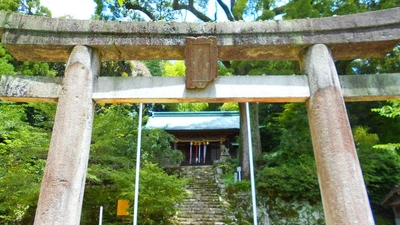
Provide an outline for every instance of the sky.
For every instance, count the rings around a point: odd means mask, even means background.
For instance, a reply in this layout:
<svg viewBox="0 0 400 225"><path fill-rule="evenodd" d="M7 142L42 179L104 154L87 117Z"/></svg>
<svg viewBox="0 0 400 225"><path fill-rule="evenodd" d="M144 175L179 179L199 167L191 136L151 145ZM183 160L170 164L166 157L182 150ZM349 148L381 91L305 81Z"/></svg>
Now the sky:
<svg viewBox="0 0 400 225"><path fill-rule="evenodd" d="M75 19L87 20L91 18L92 14L94 14L94 9L96 5L93 0L41 0L41 4L47 7L52 13L53 18L61 17L67 15L71 16ZM215 6L211 3L208 8L212 15L208 15L212 18L215 11ZM195 20L194 16L188 13L187 21ZM221 16L218 21L226 21L225 17ZM218 6L220 13L223 10Z"/></svg>
<svg viewBox="0 0 400 225"><path fill-rule="evenodd" d="M94 0L41 0L41 4L47 7L52 13L53 18L61 17L66 15L70 15L73 19L89 20L94 12L96 5ZM223 13L223 11L221 7L214 4L210 3L207 8L208 8L208 16L212 18L214 17L215 7L218 7L218 21L227 21L226 17ZM190 12L187 15L186 21L190 22L191 21L195 21L196 19ZM229 5L229 1L227 0L222 1Z"/></svg>
<svg viewBox="0 0 400 225"><path fill-rule="evenodd" d="M52 17L55 18L63 16L68 15L72 16L75 19L79 19L86 20L90 19L92 14L94 14L94 10L96 5L94 1L92 0L41 0L41 5L46 6L52 13Z"/></svg>

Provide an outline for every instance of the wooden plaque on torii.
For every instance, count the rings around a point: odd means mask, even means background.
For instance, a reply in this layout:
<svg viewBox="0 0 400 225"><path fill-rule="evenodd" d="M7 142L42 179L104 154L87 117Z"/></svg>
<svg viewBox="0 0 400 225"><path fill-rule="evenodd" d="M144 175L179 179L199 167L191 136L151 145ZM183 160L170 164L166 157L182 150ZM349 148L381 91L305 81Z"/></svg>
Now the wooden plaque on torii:
<svg viewBox="0 0 400 225"><path fill-rule="evenodd" d="M186 66L186 88L189 89L201 88L205 88L208 83L215 79L218 75L218 67L217 69L218 58L217 39L214 37L190 37L186 39L185 60Z"/></svg>

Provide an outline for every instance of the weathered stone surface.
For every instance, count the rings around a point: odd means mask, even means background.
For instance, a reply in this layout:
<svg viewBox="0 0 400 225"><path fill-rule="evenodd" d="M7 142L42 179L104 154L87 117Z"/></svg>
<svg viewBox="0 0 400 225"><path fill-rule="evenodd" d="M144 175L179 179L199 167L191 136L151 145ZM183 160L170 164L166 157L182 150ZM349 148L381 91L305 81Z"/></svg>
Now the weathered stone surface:
<svg viewBox="0 0 400 225"><path fill-rule="evenodd" d="M238 76L220 77L203 90L185 90L185 77L101 77L96 80L93 98L96 103L137 103L141 102L156 103L199 102L203 101L212 102L305 102L310 96L307 77L303 75L289 76ZM370 101L394 99L400 99L400 74L381 74L377 75L349 75L339 76L345 101ZM57 102L61 87L61 78L53 78L29 76L11 76L3 75L0 84L0 99L8 101L27 102Z"/></svg>
<svg viewBox="0 0 400 225"><path fill-rule="evenodd" d="M177 102L221 102L234 101L243 102L248 101L253 102L258 101L265 102L304 101L309 96L309 92L306 77L302 76L256 76L252 77L240 76L221 77L216 79L205 88L200 90L191 90L185 88L185 77L152 77L130 78L126 79L122 78L100 77L96 85L96 90L92 98L98 103L112 102L116 103L143 102L168 103Z"/></svg>
<svg viewBox="0 0 400 225"><path fill-rule="evenodd" d="M62 77L57 77L53 78L40 76L24 76L2 75L0 82L0 100L5 96L7 101L28 102L33 102L37 101L42 102L54 102L58 100L59 94L61 89Z"/></svg>
<svg viewBox="0 0 400 225"><path fill-rule="evenodd" d="M132 67L132 71L131 76L135 77L139 76L143 76L148 77L152 76L152 75L149 70L144 63L137 60L133 60L128 63L130 63Z"/></svg>
<svg viewBox="0 0 400 225"><path fill-rule="evenodd" d="M308 75L311 95L307 103L308 115L320 187L326 224L331 225L351 224L368 225L374 224L371 210L353 138L352 133L340 88L339 80L333 60L327 47L323 45L319 44L310 47L304 57L302 64L304 73Z"/></svg>
<svg viewBox="0 0 400 225"><path fill-rule="evenodd" d="M218 39L219 60L297 60L300 51L310 45L317 43L323 43L331 47L334 59L347 59L383 56L399 43L400 31L400 7L386 10L326 18L279 21L200 23L150 22L85 21L27 16L0 12L0 28L2 32L2 44L18 59L24 61L66 61L73 46L78 45L85 45L96 49L100 52L102 61L111 60L176 59L185 59L185 41L186 37L213 36Z"/></svg>
<svg viewBox="0 0 400 225"><path fill-rule="evenodd" d="M94 79L99 75L100 69L100 64L99 55L90 48L82 46L76 46L72 52L65 71L65 76L60 94L51 141L39 198L34 225L54 224L63 225L79 224L80 220L83 197L90 146L94 113L94 104L92 98Z"/></svg>
<svg viewBox="0 0 400 225"><path fill-rule="evenodd" d="M343 94L346 101L381 101L395 99L400 99L400 74L398 73L396 74L387 74L365 75L361 75L339 76Z"/></svg>
<svg viewBox="0 0 400 225"><path fill-rule="evenodd" d="M200 37L196 38L186 38L186 52L185 56L186 74L186 88L190 89L201 88L205 88L207 84L213 80L218 77L218 55L217 42L216 38L210 37Z"/></svg>

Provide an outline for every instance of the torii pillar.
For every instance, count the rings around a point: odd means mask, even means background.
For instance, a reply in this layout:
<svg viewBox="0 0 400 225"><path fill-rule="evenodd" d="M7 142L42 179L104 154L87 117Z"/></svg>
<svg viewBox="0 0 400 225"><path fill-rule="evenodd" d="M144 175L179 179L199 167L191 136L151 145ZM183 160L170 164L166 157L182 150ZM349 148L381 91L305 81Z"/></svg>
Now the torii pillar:
<svg viewBox="0 0 400 225"><path fill-rule="evenodd" d="M80 224L81 211L90 149L94 111L94 104L92 97L94 82L100 71L100 58L97 52L88 47L80 46L75 46L72 51L69 58L63 79L62 90L59 97L57 109L49 151L38 203L34 224L37 225L49 224L66 225L75 225Z"/></svg>
<svg viewBox="0 0 400 225"><path fill-rule="evenodd" d="M326 224L329 225L355 224L364 225L372 225L374 223L365 185L354 142L341 90L338 76L330 51L327 46L320 44L310 46L302 57L301 62L303 73L308 76L310 91L310 97L307 103L308 115L319 181Z"/></svg>

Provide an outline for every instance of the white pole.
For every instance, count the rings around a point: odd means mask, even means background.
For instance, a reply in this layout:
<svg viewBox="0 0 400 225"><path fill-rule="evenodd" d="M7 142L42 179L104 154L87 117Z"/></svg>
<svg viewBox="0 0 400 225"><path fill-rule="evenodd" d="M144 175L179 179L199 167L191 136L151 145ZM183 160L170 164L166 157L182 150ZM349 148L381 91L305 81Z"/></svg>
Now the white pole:
<svg viewBox="0 0 400 225"><path fill-rule="evenodd" d="M100 206L99 219L99 225L102 225L103 209L103 206Z"/></svg>
<svg viewBox="0 0 400 225"><path fill-rule="evenodd" d="M140 164L141 138L142 128L141 130L142 124L142 111L143 105L141 102L139 105L139 115L138 128L137 149L136 168L135 188L134 205L134 212L133 225L136 225L137 223L138 202L139 186Z"/></svg>
<svg viewBox="0 0 400 225"><path fill-rule="evenodd" d="M256 225L257 225L257 211L256 198L255 183L254 172L253 157L252 142L251 133L251 129L249 108L249 104L250 103L246 102L246 116L248 139L249 160L250 164L250 171L251 185L253 213L253 224Z"/></svg>

